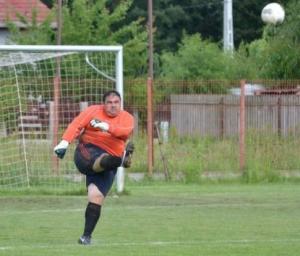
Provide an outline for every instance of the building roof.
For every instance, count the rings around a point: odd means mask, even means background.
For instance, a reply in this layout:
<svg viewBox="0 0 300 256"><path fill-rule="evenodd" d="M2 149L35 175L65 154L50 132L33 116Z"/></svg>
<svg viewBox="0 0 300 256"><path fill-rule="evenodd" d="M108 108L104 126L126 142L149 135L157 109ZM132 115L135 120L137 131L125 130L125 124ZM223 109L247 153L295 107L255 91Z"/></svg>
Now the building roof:
<svg viewBox="0 0 300 256"><path fill-rule="evenodd" d="M19 22L19 18L17 16L18 13L30 19L32 18L32 10L36 9L37 11L37 20L38 22L42 22L49 15L50 11L50 9L44 4L41 1L37 0L0 0L0 27L4 28L8 26L6 26L6 21L9 20L14 22L18 25L21 26L23 25Z"/></svg>

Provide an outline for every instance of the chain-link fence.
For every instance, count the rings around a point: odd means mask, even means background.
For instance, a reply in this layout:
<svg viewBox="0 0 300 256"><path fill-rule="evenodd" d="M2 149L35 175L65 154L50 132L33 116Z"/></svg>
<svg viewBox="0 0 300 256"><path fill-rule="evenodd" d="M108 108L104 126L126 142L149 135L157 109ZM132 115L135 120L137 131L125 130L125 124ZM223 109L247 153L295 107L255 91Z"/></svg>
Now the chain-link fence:
<svg viewBox="0 0 300 256"><path fill-rule="evenodd" d="M154 157L154 172L163 173L167 162L168 170L173 178L180 177L187 179L197 179L208 175L229 177L243 174L249 179L275 179L297 174L300 169L300 162L298 155L300 143L300 81L276 81L266 80L245 82L245 91L244 110L241 104L241 81L169 81L155 80L153 85ZM131 171L146 171L147 167L147 132L147 93L145 80L126 80L125 85L125 108L135 116L136 124L134 139L141 145L135 157L135 163ZM244 138L244 145L241 146L241 138ZM244 119L241 119L241 113L244 113ZM243 156L245 163L241 165Z"/></svg>
<svg viewBox="0 0 300 256"><path fill-rule="evenodd" d="M136 147L133 157L132 167L125 172L135 178L147 175L154 177L191 182L198 182L207 177L215 179L221 177L222 179L242 177L248 181L265 180L269 181L297 176L300 171L299 149L300 145L300 81L248 81L244 84L240 81L177 81L155 80L153 85L151 134L153 134L153 143L149 143L148 98L146 79L124 80L124 108L134 115L135 127L132 138ZM73 154L76 143L72 143L63 161L59 161L58 168L53 168L53 131L53 104L52 96L53 78L45 79L45 83L40 83L40 72L33 78L30 72L30 78L18 77L18 87L14 84L15 79L1 79L0 130L1 153L0 170L0 185L4 187L15 187L33 185L68 188L72 189L84 184L84 179L76 170L73 160ZM59 105L59 138L72 119L88 105L100 103L102 93L112 85L103 86L103 82L96 79L79 78L72 75L70 78L63 77L61 81L63 90L61 92L62 98ZM149 158L151 152L153 161L153 169L149 172ZM8 73L15 77L16 73ZM36 66L30 68L35 70Z"/></svg>

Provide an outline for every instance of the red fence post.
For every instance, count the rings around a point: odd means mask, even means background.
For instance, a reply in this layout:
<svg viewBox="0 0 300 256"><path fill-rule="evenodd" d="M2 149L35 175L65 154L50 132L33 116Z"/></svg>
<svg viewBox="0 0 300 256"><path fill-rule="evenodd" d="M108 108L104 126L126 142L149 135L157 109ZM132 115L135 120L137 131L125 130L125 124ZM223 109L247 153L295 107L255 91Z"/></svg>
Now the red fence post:
<svg viewBox="0 0 300 256"><path fill-rule="evenodd" d="M151 77L150 76L147 80L147 125L148 151L148 175L151 177L153 173L153 164L154 160L153 153L153 81Z"/></svg>
<svg viewBox="0 0 300 256"><path fill-rule="evenodd" d="M241 91L240 96L240 107L239 132L239 155L240 167L240 171L242 171L243 173L245 166L245 80L241 80L240 83L240 87Z"/></svg>

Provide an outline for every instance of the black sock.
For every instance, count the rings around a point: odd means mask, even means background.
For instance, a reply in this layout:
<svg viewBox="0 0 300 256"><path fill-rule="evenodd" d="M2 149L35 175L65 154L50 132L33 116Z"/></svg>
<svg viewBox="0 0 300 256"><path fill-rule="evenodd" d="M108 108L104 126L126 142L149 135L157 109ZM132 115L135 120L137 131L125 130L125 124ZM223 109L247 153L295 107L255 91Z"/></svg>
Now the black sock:
<svg viewBox="0 0 300 256"><path fill-rule="evenodd" d="M89 202L86 208L85 215L85 224L83 236L91 236L92 233L100 217L101 211L101 205Z"/></svg>

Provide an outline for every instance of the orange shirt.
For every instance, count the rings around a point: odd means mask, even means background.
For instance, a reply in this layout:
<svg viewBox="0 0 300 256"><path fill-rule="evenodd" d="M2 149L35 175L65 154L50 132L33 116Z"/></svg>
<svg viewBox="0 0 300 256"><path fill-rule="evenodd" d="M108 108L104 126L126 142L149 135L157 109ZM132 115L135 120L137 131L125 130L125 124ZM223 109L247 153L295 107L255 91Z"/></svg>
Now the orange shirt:
<svg viewBox="0 0 300 256"><path fill-rule="evenodd" d="M79 137L79 140L84 143L90 143L100 147L106 151L110 154L116 156L122 156L123 152L125 148L125 143L131 134L133 130L134 126L134 120L133 116L126 111L122 110L120 112L116 117L110 117L105 113L103 105L92 105L87 108L76 117L74 119L69 125L61 138L71 143L74 139ZM91 126L89 122L93 119L97 119L105 122L109 124L109 130L105 132Z"/></svg>

